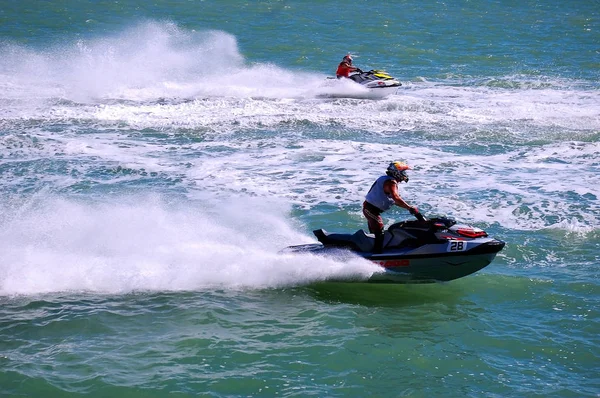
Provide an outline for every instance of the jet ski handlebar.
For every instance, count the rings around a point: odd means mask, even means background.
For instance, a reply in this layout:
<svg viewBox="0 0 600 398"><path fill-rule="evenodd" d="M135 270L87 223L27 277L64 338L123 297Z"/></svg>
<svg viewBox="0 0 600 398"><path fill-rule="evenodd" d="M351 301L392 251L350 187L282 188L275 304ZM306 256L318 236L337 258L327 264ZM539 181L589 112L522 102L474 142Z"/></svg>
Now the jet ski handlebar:
<svg viewBox="0 0 600 398"><path fill-rule="evenodd" d="M426 221L426 218L419 212L413 208L412 208L409 210L412 215L419 221Z"/></svg>

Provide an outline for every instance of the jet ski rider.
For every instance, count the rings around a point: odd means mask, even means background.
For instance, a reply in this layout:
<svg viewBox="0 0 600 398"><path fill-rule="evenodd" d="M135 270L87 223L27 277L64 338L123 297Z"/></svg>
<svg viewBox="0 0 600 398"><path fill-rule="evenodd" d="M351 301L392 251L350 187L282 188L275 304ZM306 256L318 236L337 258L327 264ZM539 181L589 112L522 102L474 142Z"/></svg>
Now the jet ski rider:
<svg viewBox="0 0 600 398"><path fill-rule="evenodd" d="M384 234L384 226L381 213L389 209L393 204L406 209L418 219L422 218L416 206L411 206L399 196L397 184L403 181L407 183L409 179L406 173L410 168L406 163L398 161L390 163L386 171L386 175L380 177L374 182L366 196L363 205L363 213L368 222L369 231L375 235L375 240L374 253L381 253L383 248Z"/></svg>
<svg viewBox="0 0 600 398"><path fill-rule="evenodd" d="M362 72L363 71L356 67L352 66L352 58L350 54L346 54L348 55L345 55L342 61L338 66L336 73L336 75L338 79L344 77L349 77L349 74L356 71L362 73Z"/></svg>

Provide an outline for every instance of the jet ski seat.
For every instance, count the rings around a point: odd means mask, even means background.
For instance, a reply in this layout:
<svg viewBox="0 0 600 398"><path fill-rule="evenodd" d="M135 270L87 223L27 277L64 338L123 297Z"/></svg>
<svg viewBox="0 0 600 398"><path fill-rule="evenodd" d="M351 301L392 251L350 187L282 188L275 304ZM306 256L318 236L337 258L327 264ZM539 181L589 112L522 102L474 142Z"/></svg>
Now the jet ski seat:
<svg viewBox="0 0 600 398"><path fill-rule="evenodd" d="M322 245L334 246L362 252L373 252L375 242L375 238L374 234L367 234L363 229L359 230L353 234L329 233L322 229L312 231ZM415 236L400 229L393 229L384 231L384 239L383 250L402 247L415 241Z"/></svg>
<svg viewBox="0 0 600 398"><path fill-rule="evenodd" d="M364 230L359 230L353 234L329 233L323 229L313 230L314 234L321 243L325 245L349 248L352 250L364 252L372 252L374 245L374 235L370 234L366 234Z"/></svg>
<svg viewBox="0 0 600 398"><path fill-rule="evenodd" d="M374 248L375 238L373 234L369 234L365 233L365 231L361 229L356 232L352 235L353 240L360 251L365 252L372 252Z"/></svg>

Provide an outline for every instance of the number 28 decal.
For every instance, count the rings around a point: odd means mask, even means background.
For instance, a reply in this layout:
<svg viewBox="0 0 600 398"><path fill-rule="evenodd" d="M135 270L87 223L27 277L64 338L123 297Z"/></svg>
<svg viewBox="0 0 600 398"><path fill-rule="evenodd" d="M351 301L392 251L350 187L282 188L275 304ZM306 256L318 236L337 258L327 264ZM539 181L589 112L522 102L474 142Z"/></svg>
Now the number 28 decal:
<svg viewBox="0 0 600 398"><path fill-rule="evenodd" d="M447 251L450 252L461 252L466 250L467 248L467 243L466 241L458 240L452 240L448 242Z"/></svg>

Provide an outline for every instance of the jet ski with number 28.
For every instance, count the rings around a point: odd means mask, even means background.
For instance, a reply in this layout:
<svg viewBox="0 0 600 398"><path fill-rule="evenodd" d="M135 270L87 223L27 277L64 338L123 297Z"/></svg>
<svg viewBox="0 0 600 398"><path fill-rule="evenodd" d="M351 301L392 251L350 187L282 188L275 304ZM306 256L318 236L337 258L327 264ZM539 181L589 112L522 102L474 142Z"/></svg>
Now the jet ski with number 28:
<svg viewBox="0 0 600 398"><path fill-rule="evenodd" d="M373 253L375 237L360 230L353 234L329 233L322 229L312 231L320 243L291 246L283 250L287 253L309 253L317 255L333 256L340 255L340 251L349 251L382 266L382 271L372 275L368 282L409 283L416 283L446 281L454 280L475 273L491 263L499 251L504 248L505 242L489 237L486 232L476 227L458 223L453 219L444 217L427 219L420 214L416 213L417 220L402 221L391 225L384 233L383 249L381 253Z"/></svg>

